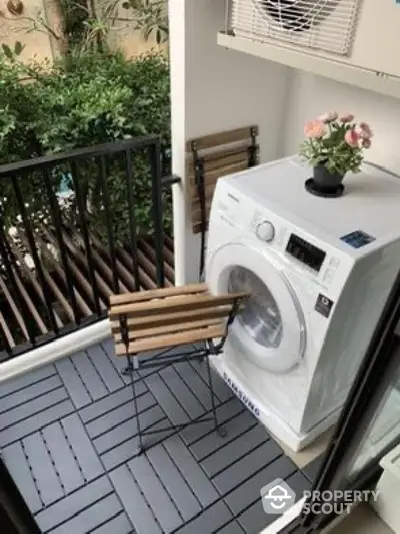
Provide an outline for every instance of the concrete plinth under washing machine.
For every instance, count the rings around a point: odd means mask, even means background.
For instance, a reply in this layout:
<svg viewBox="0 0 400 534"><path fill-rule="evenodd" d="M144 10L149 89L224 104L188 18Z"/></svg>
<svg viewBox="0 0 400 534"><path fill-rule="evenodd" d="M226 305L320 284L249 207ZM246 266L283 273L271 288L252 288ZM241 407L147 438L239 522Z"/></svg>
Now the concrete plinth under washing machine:
<svg viewBox="0 0 400 534"><path fill-rule="evenodd" d="M234 324L224 355L213 362L218 371L247 406L277 438L294 450L300 450L335 423L357 372L400 266L400 180L373 165L365 164L362 174L345 176L345 194L339 198L320 198L305 191L304 182L311 176L312 170L294 157L266 164L219 180L215 192L210 217L206 269L206 281L215 293L240 290L252 293L246 307ZM394 430L389 420L385 432Z"/></svg>

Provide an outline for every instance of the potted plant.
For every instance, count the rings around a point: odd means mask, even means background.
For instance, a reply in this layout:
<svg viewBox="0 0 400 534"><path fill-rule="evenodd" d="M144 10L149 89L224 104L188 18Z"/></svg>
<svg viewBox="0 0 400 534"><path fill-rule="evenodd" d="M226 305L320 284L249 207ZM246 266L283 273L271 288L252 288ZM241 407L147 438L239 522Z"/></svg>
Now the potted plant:
<svg viewBox="0 0 400 534"><path fill-rule="evenodd" d="M361 166L364 156L364 150L371 148L372 130L366 122L356 122L353 114L340 115L336 112L323 113L317 120L308 121L303 129L307 139L301 144L300 153L310 164L313 168L313 178L306 181L306 188L312 193L324 196L340 196L343 192L344 188L342 181L348 171L355 173L360 172Z"/></svg>

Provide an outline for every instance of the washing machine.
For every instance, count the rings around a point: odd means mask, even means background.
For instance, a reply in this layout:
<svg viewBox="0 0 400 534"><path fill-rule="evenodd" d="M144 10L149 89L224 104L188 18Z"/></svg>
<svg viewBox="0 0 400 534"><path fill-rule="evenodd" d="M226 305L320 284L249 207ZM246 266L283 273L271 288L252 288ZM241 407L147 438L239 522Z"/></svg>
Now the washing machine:
<svg viewBox="0 0 400 534"><path fill-rule="evenodd" d="M364 164L362 173L345 175L345 193L339 198L322 198L307 192L304 183L313 173L297 156L265 164L221 179L217 183L210 215L206 263L206 281L215 294L228 291L247 291L250 296L231 328L223 354L213 359L215 368L241 400L278 439L295 451L300 450L335 423L357 372L400 266L400 179L373 164Z"/></svg>

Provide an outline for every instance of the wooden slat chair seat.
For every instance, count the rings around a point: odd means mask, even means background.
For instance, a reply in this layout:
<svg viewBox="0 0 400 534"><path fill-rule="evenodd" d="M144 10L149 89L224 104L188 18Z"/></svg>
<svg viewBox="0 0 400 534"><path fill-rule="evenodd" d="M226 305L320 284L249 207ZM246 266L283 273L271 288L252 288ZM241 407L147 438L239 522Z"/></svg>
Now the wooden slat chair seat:
<svg viewBox="0 0 400 534"><path fill-rule="evenodd" d="M111 296L109 315L115 345L116 357L126 356L128 363L125 373L130 373L139 445L139 455L144 449L142 439L144 435L155 434L158 430L141 428L134 373L142 367L162 366L191 359L206 360L208 383L211 399L212 417L203 417L178 425L172 425L171 430L179 430L190 424L213 421L215 430L223 437L224 431L218 423L215 397L209 359L210 354L216 355L221 352L228 334L228 330L246 296L245 293L230 293L218 295L211 294L206 284L199 284L171 287ZM163 349L182 346L183 351L165 353ZM186 350L191 344L195 344L192 350ZM142 381L142 376L138 372L138 379Z"/></svg>
<svg viewBox="0 0 400 534"><path fill-rule="evenodd" d="M125 317L129 336L128 353L133 354L203 341L210 339L225 337L227 329L227 320L231 313L234 303L242 300L247 295L243 293L231 293L214 296L210 293L206 284L192 284L187 286L164 288L134 293L111 296L109 316L111 321L111 328L115 343L116 356L126 356L127 352L123 337L121 317Z"/></svg>

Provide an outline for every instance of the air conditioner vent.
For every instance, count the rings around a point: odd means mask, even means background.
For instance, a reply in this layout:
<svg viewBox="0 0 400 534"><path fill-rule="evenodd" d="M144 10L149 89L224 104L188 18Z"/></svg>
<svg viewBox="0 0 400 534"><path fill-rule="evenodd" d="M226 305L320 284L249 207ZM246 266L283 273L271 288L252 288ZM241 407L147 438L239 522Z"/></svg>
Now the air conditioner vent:
<svg viewBox="0 0 400 534"><path fill-rule="evenodd" d="M355 32L357 12L361 0L233 0L232 25L237 35L260 41L275 41L281 44L290 44L310 49L316 49L340 55L350 55Z"/></svg>

